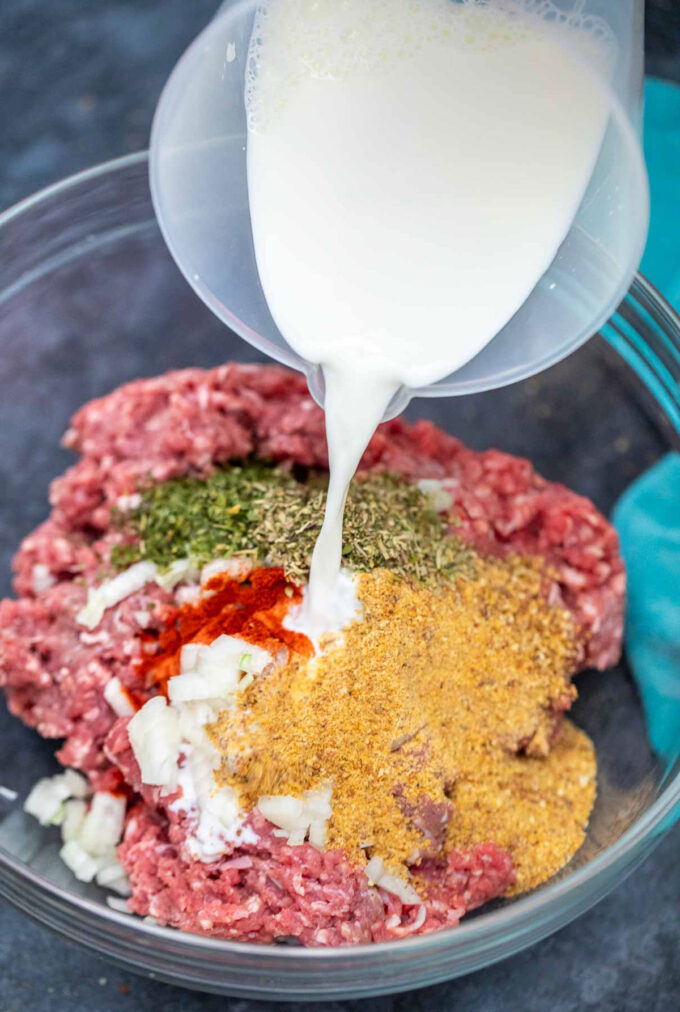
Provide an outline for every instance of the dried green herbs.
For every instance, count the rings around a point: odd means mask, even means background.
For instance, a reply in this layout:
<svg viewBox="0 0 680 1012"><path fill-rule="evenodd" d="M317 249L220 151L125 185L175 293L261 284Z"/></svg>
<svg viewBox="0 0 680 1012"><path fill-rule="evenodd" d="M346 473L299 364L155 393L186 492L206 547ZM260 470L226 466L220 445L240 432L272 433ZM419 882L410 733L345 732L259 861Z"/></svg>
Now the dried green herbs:
<svg viewBox="0 0 680 1012"><path fill-rule="evenodd" d="M119 569L141 559L148 559L161 566L169 565L172 561L189 556L202 563L218 557L258 553L258 546L253 542L249 532L265 508L265 501L276 485L295 486L294 480L279 470L260 463L218 468L207 481L189 477L177 478L141 489L141 502L138 508L128 513L118 513L114 520L133 541L129 544L118 546L112 551L112 561Z"/></svg>
<svg viewBox="0 0 680 1012"><path fill-rule="evenodd" d="M220 556L249 555L264 563L283 566L292 579L302 581L307 577L312 550L321 525L326 494L325 483L315 479L302 483L276 468L258 462L219 468L209 479L179 478L142 490L139 508L117 518L130 543L115 547L111 561L120 569L144 557L164 567L176 559L190 556L200 564ZM446 520L431 508L428 498L417 487L391 475L369 475L356 478L349 492L344 523L344 564L359 572L383 567L403 576L411 575L421 580L446 579L471 566L472 552L459 540L446 531Z"/></svg>

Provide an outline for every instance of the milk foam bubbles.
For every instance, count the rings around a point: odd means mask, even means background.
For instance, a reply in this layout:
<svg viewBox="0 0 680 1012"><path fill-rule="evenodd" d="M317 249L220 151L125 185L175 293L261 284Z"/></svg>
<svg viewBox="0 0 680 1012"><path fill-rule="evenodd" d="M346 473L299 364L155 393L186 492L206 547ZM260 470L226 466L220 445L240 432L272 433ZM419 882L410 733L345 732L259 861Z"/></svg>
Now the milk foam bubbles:
<svg viewBox="0 0 680 1012"><path fill-rule="evenodd" d="M417 388L444 378L474 357L516 313L552 261L573 220L594 168L609 114L609 95L592 64L606 72L610 44L604 24L584 17L579 3L568 16L547 2L500 0L456 3L449 0L270 0L258 14L250 49L246 85L249 199L258 271L270 311L291 348L323 369L331 476L325 523L313 557L308 606L322 614L332 595L340 564L342 516L348 483L386 406L401 386Z"/></svg>

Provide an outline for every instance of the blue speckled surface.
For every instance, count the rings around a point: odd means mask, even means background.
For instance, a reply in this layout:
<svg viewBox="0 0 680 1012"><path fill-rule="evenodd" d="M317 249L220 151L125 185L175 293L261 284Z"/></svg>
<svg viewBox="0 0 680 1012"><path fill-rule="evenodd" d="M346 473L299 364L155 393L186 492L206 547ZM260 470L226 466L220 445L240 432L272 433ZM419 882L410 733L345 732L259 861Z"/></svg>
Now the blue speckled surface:
<svg viewBox="0 0 680 1012"><path fill-rule="evenodd" d="M165 78L177 57L217 7L217 0L0 0L0 209L83 167L145 146L153 108ZM543 943L505 963L449 984L399 997L322 1006L335 1012L432 1012L457 1008L472 1012L566 1012L583 1009L665 1012L677 1008L680 989L680 830L676 827L651 860L594 910ZM135 1010L261 1012L276 1006L194 994L131 975L65 943L6 906L0 910L0 1012L64 1012L74 1010ZM648 70L680 80L680 3L676 0L648 0ZM17 726L12 738L18 745L26 731Z"/></svg>

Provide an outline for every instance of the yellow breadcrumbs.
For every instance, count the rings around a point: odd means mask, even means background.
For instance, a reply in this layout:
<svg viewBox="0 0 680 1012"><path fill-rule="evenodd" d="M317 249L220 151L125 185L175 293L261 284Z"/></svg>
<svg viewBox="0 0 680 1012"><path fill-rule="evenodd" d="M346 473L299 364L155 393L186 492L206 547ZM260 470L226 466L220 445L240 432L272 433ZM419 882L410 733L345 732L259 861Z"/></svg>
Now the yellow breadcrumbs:
<svg viewBox="0 0 680 1012"><path fill-rule="evenodd" d="M359 865L373 855L382 858L390 869L405 877L423 857L492 840L511 853L517 870L516 893L532 887L563 867L581 843L595 792L595 756L588 738L566 722L558 742L551 748L557 714L576 694L569 681L576 655L573 621L566 611L549 605L542 596L540 563L520 557L478 560L474 579L460 574L452 585L435 588L401 579L382 569L357 577L364 619L349 626L339 640L311 660L294 656L270 675L253 683L244 693L238 709L225 711L210 729L211 738L226 757L217 779L238 789L243 806L252 807L262 795L299 795L323 784L332 783L332 807L327 846L341 848Z"/></svg>

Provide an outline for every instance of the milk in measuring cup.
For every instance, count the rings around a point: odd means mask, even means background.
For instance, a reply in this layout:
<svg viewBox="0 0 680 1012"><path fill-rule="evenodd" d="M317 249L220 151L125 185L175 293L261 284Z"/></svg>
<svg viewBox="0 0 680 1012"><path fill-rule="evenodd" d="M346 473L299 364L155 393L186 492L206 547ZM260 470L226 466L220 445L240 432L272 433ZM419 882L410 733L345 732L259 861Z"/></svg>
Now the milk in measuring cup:
<svg viewBox="0 0 680 1012"><path fill-rule="evenodd" d="M597 159L609 113L608 92L592 68L606 65L607 36L601 25L581 26L576 17L555 21L550 3L429 0L270 0L259 12L251 41L246 88L248 123L247 169L251 219L259 275L271 313L292 349L323 368L330 481L324 524L313 555L307 610L312 629L336 623L344 504L349 481L389 401L402 385L417 388L449 375L479 352L518 310L550 264L573 221Z"/></svg>

